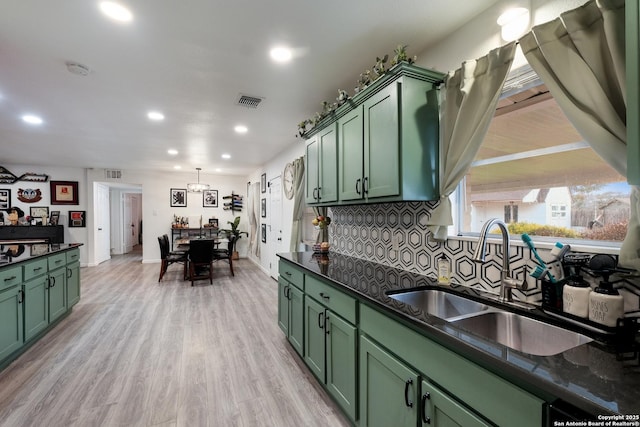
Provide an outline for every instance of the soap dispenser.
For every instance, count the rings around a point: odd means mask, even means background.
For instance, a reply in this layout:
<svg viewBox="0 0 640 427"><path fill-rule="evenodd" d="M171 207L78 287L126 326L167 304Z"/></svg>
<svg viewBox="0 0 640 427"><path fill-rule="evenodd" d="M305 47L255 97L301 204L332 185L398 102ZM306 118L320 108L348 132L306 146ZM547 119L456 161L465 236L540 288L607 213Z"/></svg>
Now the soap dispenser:
<svg viewBox="0 0 640 427"><path fill-rule="evenodd" d="M596 322L609 327L616 327L618 318L624 318L624 299L608 280L608 275L604 275L603 280L595 290L589 297L589 320Z"/></svg>
<svg viewBox="0 0 640 427"><path fill-rule="evenodd" d="M563 311L570 314L584 318L588 318L589 312L590 295L592 290L588 282L586 282L580 275L572 275L563 288Z"/></svg>

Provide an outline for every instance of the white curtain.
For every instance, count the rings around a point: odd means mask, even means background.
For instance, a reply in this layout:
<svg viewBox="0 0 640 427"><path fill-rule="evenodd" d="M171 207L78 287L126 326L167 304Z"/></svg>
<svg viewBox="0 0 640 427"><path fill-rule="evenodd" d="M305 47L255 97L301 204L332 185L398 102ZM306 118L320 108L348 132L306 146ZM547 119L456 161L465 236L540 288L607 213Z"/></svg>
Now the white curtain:
<svg viewBox="0 0 640 427"><path fill-rule="evenodd" d="M572 124L596 152L621 175L627 177L626 102L625 42L625 0L591 0L581 7L564 13L553 21L537 26L520 39L521 46L527 60L544 82ZM631 199L631 215L627 235L621 249L620 260L622 265L638 269L640 265L640 232L638 200L639 188L633 187Z"/></svg>
<svg viewBox="0 0 640 427"><path fill-rule="evenodd" d="M256 183L250 184L248 191L247 213L250 226L250 234L249 253L253 253L258 258L260 258L260 239L258 230L260 203L260 182Z"/></svg>
<svg viewBox="0 0 640 427"><path fill-rule="evenodd" d="M299 249L299 245L302 239L303 221L305 208L304 195L304 175L305 169L303 156L293 161L294 176L294 180L293 184L294 188L294 200L292 226L290 246L290 252L297 252Z"/></svg>
<svg viewBox="0 0 640 427"><path fill-rule="evenodd" d="M453 224L449 195L453 192L468 170L482 143L494 114L503 85L514 58L516 45L514 42L491 51L488 55L476 60L463 62L461 69L449 72L445 79L445 86L442 113L441 149L440 202L432 212L428 225L434 240L443 241L447 239L447 227Z"/></svg>

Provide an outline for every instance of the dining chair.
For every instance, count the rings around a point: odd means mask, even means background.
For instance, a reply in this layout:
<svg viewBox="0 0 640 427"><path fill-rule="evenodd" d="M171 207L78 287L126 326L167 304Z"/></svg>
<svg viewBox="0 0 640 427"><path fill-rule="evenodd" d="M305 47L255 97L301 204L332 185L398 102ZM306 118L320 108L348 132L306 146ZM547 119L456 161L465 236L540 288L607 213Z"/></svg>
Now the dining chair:
<svg viewBox="0 0 640 427"><path fill-rule="evenodd" d="M224 260L229 263L231 275L234 276L233 263L232 259L233 251L233 244L236 236L229 236L229 240L226 248L217 248L213 250L213 255L214 261Z"/></svg>
<svg viewBox="0 0 640 427"><path fill-rule="evenodd" d="M190 241L190 245L188 253L189 271L189 279L193 287L194 281L199 280L208 279L212 285L212 268L214 257L214 240L208 239L195 239Z"/></svg>
<svg viewBox="0 0 640 427"><path fill-rule="evenodd" d="M164 238L167 235L158 237L159 244L161 256L161 267L158 282L160 282L166 272L170 264L179 263L183 264L183 278L187 277L187 253L179 253L171 252L169 246L169 240Z"/></svg>

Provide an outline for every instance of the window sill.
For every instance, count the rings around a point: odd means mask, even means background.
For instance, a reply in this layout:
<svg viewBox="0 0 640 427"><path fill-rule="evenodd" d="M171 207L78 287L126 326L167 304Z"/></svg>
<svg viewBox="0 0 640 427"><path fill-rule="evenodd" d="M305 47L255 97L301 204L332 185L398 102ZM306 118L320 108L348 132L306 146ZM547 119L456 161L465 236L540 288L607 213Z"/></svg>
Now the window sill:
<svg viewBox="0 0 640 427"><path fill-rule="evenodd" d="M619 255L621 243L614 243L608 242L601 245L591 244L587 242L577 242L570 239L556 239L550 238L544 240L540 240L532 237L535 245L536 249L546 249L551 250L554 246L556 241L560 241L571 246L571 251L576 252L581 252L597 254L602 254ZM465 235L449 236L449 240L477 242L479 238L479 234L463 234ZM510 245L517 246L525 247L526 245L521 239L511 236ZM489 237L488 239L489 243L502 244L502 237Z"/></svg>

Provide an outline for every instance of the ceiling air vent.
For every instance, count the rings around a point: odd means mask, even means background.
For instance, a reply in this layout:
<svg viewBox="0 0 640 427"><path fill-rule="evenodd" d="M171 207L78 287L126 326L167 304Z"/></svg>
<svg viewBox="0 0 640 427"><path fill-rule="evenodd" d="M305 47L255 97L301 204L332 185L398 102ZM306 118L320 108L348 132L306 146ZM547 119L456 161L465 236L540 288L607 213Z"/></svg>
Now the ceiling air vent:
<svg viewBox="0 0 640 427"><path fill-rule="evenodd" d="M122 177L122 170L117 170L105 169L105 178L108 179L121 179Z"/></svg>
<svg viewBox="0 0 640 427"><path fill-rule="evenodd" d="M264 98L254 96L244 95L241 94L238 100L237 104L244 107L251 108L257 108L260 103Z"/></svg>

